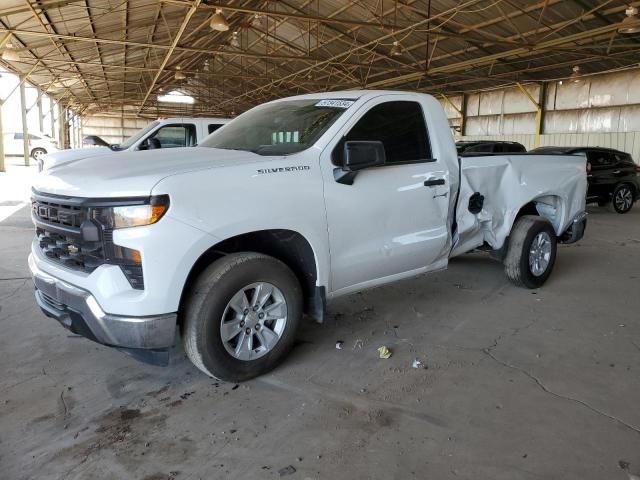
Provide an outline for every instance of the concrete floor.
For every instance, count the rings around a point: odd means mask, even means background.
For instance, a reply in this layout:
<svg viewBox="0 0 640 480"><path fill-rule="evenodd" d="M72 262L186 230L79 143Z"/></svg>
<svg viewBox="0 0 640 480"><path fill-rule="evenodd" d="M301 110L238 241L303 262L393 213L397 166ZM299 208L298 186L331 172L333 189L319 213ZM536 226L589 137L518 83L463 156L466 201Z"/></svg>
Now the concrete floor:
<svg viewBox="0 0 640 480"><path fill-rule="evenodd" d="M0 223L0 355L0 478L7 479L251 479L255 478L332 479L626 479L630 471L640 472L640 206L624 217L591 207L587 237L578 245L561 247L554 273L544 288L534 292L513 287L506 281L501 265L478 253L452 261L449 270L341 299L330 305L331 319L323 325L306 324L296 348L281 367L267 376L238 386L212 381L191 366L178 348L171 368L145 366L118 352L73 336L37 311L25 261L32 233L26 206ZM386 344L394 353L389 360L378 359L376 348ZM411 364L416 357L429 368L415 370ZM337 341L345 342L342 351L335 348Z"/></svg>

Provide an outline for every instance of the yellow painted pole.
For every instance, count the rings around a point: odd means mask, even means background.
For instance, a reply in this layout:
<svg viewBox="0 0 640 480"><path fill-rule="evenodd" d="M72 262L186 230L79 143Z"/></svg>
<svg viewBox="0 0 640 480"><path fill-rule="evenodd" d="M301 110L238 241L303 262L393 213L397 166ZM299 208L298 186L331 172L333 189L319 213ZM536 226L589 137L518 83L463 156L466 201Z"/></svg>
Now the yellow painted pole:
<svg viewBox="0 0 640 480"><path fill-rule="evenodd" d="M457 107L445 94L441 94L441 97L459 114L460 118L460 135L464 137L464 131L465 117L463 109L464 109L464 96L463 94L462 105L462 110Z"/></svg>
<svg viewBox="0 0 640 480"><path fill-rule="evenodd" d="M534 140L534 147L538 147L540 144L540 136L542 132L543 112L543 108L542 103L544 96L543 92L544 90L544 84L540 84L540 100L536 101L529 92L520 82L516 82L516 85L521 91L531 102L535 106L536 110L536 128Z"/></svg>

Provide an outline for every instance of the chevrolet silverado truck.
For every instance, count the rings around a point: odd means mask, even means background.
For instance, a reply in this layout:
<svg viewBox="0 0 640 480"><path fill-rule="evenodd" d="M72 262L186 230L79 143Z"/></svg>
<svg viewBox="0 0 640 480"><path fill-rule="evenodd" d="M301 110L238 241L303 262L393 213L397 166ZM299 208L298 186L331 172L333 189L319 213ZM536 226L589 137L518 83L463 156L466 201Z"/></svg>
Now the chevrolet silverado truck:
<svg viewBox="0 0 640 480"><path fill-rule="evenodd" d="M98 136L92 135L86 136L83 140L83 144L95 145L91 148L81 148L62 150L47 154L47 152L36 158L39 171L47 170L85 158L96 156L103 156L111 153L194 146L203 141L207 136L228 123L230 119L220 118L168 118L152 122L119 144L109 144Z"/></svg>
<svg viewBox="0 0 640 480"><path fill-rule="evenodd" d="M506 276L517 285L535 289L546 282L554 265L557 244L579 241L585 229L586 158L573 156L523 155L459 158L442 106L430 95L385 91L347 91L300 96L273 101L247 111L197 147L125 153L85 159L40 176L33 188L32 215L36 233L28 260L41 310L72 331L100 343L121 349L139 359L156 364L168 364L169 350L180 337L188 357L202 372L222 380L241 381L262 374L280 362L291 347L303 316L323 321L327 300L447 267L450 258L481 248L504 262Z"/></svg>

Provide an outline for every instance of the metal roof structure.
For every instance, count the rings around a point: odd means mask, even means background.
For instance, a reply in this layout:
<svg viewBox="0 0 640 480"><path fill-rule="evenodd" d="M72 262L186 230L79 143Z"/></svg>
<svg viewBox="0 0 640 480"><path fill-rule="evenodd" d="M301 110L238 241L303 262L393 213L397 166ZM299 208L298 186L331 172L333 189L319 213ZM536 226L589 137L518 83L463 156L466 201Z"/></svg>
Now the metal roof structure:
<svg viewBox="0 0 640 480"><path fill-rule="evenodd" d="M640 60L640 34L617 33L628 6L640 6L640 1L608 0L363 0L351 1L327 0L2 0L0 7L0 46L16 49L20 60L0 60L0 67L19 74L64 105L81 112L125 110L142 115L181 113L216 115L230 115L272 98L311 92L359 88L398 89L439 93L451 93L492 88L520 82L542 81L568 77L576 65L582 74L637 67ZM195 97L193 106L158 103L157 95L176 90ZM221 12L229 26L227 31L212 30L209 23L216 12Z"/></svg>

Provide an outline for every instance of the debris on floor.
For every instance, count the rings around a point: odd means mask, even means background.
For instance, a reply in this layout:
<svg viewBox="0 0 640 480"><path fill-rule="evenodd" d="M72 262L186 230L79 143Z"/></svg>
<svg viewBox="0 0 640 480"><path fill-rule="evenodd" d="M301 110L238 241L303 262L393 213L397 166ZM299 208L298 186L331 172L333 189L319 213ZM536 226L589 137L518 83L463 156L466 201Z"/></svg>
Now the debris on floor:
<svg viewBox="0 0 640 480"><path fill-rule="evenodd" d="M353 346L353 350L362 349L364 343L362 339L356 339Z"/></svg>
<svg viewBox="0 0 640 480"><path fill-rule="evenodd" d="M344 341L340 340L336 342L335 347L336 349L341 350L343 349Z"/></svg>
<svg viewBox="0 0 640 480"><path fill-rule="evenodd" d="M379 353L379 358L383 359L387 359L391 357L392 355L392 351L386 346L382 346L377 349Z"/></svg>
<svg viewBox="0 0 640 480"><path fill-rule="evenodd" d="M416 358L413 362L412 364L412 368L417 369L426 369L428 368L426 364L423 363L423 362Z"/></svg>
<svg viewBox="0 0 640 480"><path fill-rule="evenodd" d="M282 477L294 474L296 471L295 467L294 467L291 465L288 466L283 468L278 471L278 472L281 478Z"/></svg>

